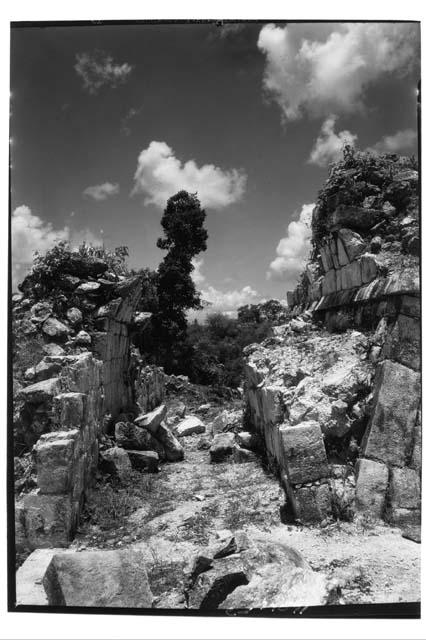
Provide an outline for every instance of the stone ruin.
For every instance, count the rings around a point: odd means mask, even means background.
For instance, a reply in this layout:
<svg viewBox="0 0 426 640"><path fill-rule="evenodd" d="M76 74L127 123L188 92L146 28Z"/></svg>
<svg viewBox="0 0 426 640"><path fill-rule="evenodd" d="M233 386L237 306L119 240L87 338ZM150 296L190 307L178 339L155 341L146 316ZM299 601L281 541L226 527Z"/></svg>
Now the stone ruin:
<svg viewBox="0 0 426 640"><path fill-rule="evenodd" d="M108 271L106 263L101 260L80 261L76 253L69 272L62 274L59 293L46 298L34 297L35 290L30 273L20 287L22 292L13 296L14 338L23 349L43 356L39 362L23 371L19 369L19 362L25 359L25 353L14 361L14 438L16 453L30 451L35 464L36 478L31 477L34 488L18 500L15 510L16 552L46 547L67 547L78 525L85 498L91 488L98 465L100 440L108 433L121 414L130 411L139 414L152 410L162 402L164 395L164 375L161 369L143 366L141 359L131 346L132 329L143 327L151 314L137 312L143 286L141 277L124 278ZM14 462L21 465L19 456Z"/></svg>
<svg viewBox="0 0 426 640"><path fill-rule="evenodd" d="M420 323L418 174L410 160L388 155L367 161L342 162L333 168L314 210L312 220L312 253L295 290L288 292L288 302L293 318L288 324L275 329L273 338L247 349L245 396L248 422L261 435L264 447L284 486L293 517L304 523L319 522L344 507L348 518L360 513L373 519L383 519L402 528L406 535L418 540L420 535L421 424L420 413Z"/></svg>

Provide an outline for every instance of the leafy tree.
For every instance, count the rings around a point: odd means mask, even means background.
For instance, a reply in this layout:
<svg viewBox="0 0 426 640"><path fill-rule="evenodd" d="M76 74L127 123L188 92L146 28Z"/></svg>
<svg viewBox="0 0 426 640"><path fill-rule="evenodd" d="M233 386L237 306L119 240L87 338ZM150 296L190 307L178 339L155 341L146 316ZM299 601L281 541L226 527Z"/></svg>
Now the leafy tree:
<svg viewBox="0 0 426 640"><path fill-rule="evenodd" d="M202 251L206 250L207 233L204 224L206 214L196 195L181 190L169 199L161 221L164 233L163 237L158 239L157 247L169 251L158 268L157 284L158 311L153 315L152 326L153 349L155 349L157 362L163 366L168 373L178 372L182 363L188 356L188 346L186 342L187 325L186 310L202 308L200 296L195 287L191 274L194 268L192 262L193 258Z"/></svg>

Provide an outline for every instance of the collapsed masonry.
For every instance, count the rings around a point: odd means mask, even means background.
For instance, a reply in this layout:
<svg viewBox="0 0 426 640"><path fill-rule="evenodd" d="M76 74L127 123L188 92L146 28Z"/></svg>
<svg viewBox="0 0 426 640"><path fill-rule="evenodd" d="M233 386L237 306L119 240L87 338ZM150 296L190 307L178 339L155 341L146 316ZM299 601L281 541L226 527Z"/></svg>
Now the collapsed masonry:
<svg viewBox="0 0 426 640"><path fill-rule="evenodd" d="M107 271L107 265L101 260L80 261L77 253L68 273L61 277L60 292L35 302L30 274L21 286L22 293L13 297L14 332L21 349L14 361L14 438L16 453L30 451L36 467L36 488L24 494L15 506L16 550L68 546L76 529L86 495L91 488L98 463L99 441L122 413L133 410L139 413L149 411L161 403L164 396L163 371L152 367L144 367L131 346L132 330L146 321L148 314L136 312L142 290L142 282L139 277L125 278ZM45 356L35 365L20 371L19 364L25 361L25 351Z"/></svg>
<svg viewBox="0 0 426 640"><path fill-rule="evenodd" d="M361 512L397 525L414 538L419 536L420 514L421 432L420 407L420 324L418 174L409 160L392 155L377 157L360 154L334 166L313 212L312 227L312 254L295 290L288 293L288 304L294 317L288 324L277 328L272 338L247 350L246 380L246 400L248 419L262 436L268 456L275 462L295 517L304 522L320 521L336 510L352 504L345 515Z"/></svg>

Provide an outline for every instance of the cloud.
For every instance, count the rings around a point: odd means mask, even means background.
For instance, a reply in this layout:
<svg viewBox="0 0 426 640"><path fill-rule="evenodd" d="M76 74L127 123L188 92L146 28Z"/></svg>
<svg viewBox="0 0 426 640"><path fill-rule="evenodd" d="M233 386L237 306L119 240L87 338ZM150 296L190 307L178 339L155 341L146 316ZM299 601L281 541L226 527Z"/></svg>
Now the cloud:
<svg viewBox="0 0 426 640"><path fill-rule="evenodd" d="M199 317L203 317L211 313L219 312L234 315L240 306L258 301L260 294L248 284L240 289L228 290L222 291L208 284L206 277L202 272L202 268L204 264L203 258L194 258L192 262L194 269L192 273L192 278L196 286L205 285L200 289L201 299L210 304L201 312L189 313L189 318Z"/></svg>
<svg viewBox="0 0 426 640"><path fill-rule="evenodd" d="M201 205L215 209L221 209L241 199L245 190L247 178L245 172L234 169L225 171L211 164L207 164L199 167L194 160L189 160L184 164L175 155L173 150L164 142L153 141L139 155L137 168L134 177L135 184L131 194L146 194L144 204L153 204L160 208L164 208L168 198L180 190L185 190L191 193L197 192Z"/></svg>
<svg viewBox="0 0 426 640"><path fill-rule="evenodd" d="M288 226L287 236L281 239L276 249L277 257L270 263L266 278L271 279L283 280L296 275L300 272L309 253L311 248L311 225L312 213L316 203L311 204L303 204L298 221L292 221Z"/></svg>
<svg viewBox="0 0 426 640"><path fill-rule="evenodd" d="M90 53L86 52L76 54L76 63L74 68L78 76L82 77L83 83L83 88L93 95L97 94L100 88L107 86L114 88L126 82L133 68L129 63L118 64L113 61L112 56L101 50L96 50Z"/></svg>
<svg viewBox="0 0 426 640"><path fill-rule="evenodd" d="M201 290L201 295L202 299L210 303L209 312L234 312L241 306L259 301L259 293L249 285L247 285L238 290L221 291L210 285L206 288Z"/></svg>
<svg viewBox="0 0 426 640"><path fill-rule="evenodd" d="M258 47L266 56L263 84L267 95L277 102L281 110L283 124L300 119L305 113L316 118L333 113L351 113L365 109L365 89L386 74L406 75L419 58L419 30L417 25L406 23L341 23L327 25L291 24L284 27L268 24L261 29L258 40Z"/></svg>
<svg viewBox="0 0 426 640"><path fill-rule="evenodd" d="M99 185L89 186L83 191L83 195L87 197L91 198L97 201L103 201L110 197L115 195L119 193L119 184L106 182Z"/></svg>
<svg viewBox="0 0 426 640"><path fill-rule="evenodd" d="M197 258L193 258L192 262L194 269L192 273L192 278L195 285L197 286L203 283L206 279L204 275L203 273L202 275L201 269L204 263L204 261L202 258L198 259Z"/></svg>
<svg viewBox="0 0 426 640"><path fill-rule="evenodd" d="M342 157L342 152L344 144L354 145L357 139L357 135L345 130L335 133L334 128L338 116L333 115L325 120L321 128L321 132L317 139L311 152L308 162L325 168L329 163L339 161Z"/></svg>
<svg viewBox="0 0 426 640"><path fill-rule="evenodd" d="M383 136L383 138L370 149L382 153L398 153L409 150L416 150L417 146L417 138L418 140L417 132L412 129L406 129L395 132L395 134Z"/></svg>
<svg viewBox="0 0 426 640"><path fill-rule="evenodd" d="M131 134L131 130L130 126L131 120L140 114L143 108L130 108L128 112L125 114L121 120L120 127L120 131L123 135L128 136Z"/></svg>
<svg viewBox="0 0 426 640"><path fill-rule="evenodd" d="M35 252L44 253L50 249L57 243L61 241L69 241L74 248L84 241L90 244L100 244L101 240L92 232L88 229L73 231L67 226L61 229L54 229L51 223L46 223L38 216L32 213L31 209L25 205L21 205L14 210L11 217L12 257L12 287L15 291L17 286L22 281L29 271L32 265Z"/></svg>

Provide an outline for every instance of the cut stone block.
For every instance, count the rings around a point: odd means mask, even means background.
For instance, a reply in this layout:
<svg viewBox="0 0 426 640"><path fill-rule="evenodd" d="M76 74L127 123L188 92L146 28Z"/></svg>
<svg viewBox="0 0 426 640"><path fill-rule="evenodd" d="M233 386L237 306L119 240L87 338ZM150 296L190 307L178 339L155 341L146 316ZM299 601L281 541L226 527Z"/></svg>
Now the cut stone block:
<svg viewBox="0 0 426 640"><path fill-rule="evenodd" d="M216 434L213 440L210 450L211 463L222 462L227 458L233 455L236 443L235 434L230 432L226 433L222 433Z"/></svg>
<svg viewBox="0 0 426 640"><path fill-rule="evenodd" d="M331 504L330 491L328 483L316 485L308 487L301 487L292 491L293 497L293 506L295 513L295 517L301 522L305 524L320 522L331 515Z"/></svg>
<svg viewBox="0 0 426 640"><path fill-rule="evenodd" d="M362 286L361 269L360 261L356 261L352 262L341 269L342 283L342 289L344 290Z"/></svg>
<svg viewBox="0 0 426 640"><path fill-rule="evenodd" d="M389 489L389 501L391 509L415 509L420 510L421 506L421 490L420 475L416 470L408 468L395 468L391 469Z"/></svg>
<svg viewBox="0 0 426 640"><path fill-rule="evenodd" d="M37 490L26 495L24 499L25 517L25 525L28 541L31 548L62 547L66 547L70 542L77 523L76 510L69 496L61 495L42 494Z"/></svg>
<svg viewBox="0 0 426 640"><path fill-rule="evenodd" d="M176 433L178 437L183 437L196 434L203 433L207 430L203 422L198 418L194 416L189 416L177 425Z"/></svg>
<svg viewBox="0 0 426 640"><path fill-rule="evenodd" d="M60 392L60 383L58 378L50 378L50 379L41 381L28 386L20 390L19 394L19 398L27 402L35 404L52 401L53 397Z"/></svg>
<svg viewBox="0 0 426 640"><path fill-rule="evenodd" d="M345 253L341 256L347 256L347 262L345 263L341 262L342 267L343 265L353 261L361 254L365 251L366 247L366 243L359 234L350 229L342 228L338 232L338 239L342 245ZM339 261L340 259L340 253L339 255Z"/></svg>
<svg viewBox="0 0 426 640"><path fill-rule="evenodd" d="M412 369L420 370L421 358L420 327L420 320L403 314L399 314L391 330L387 335L382 354L386 358L391 358Z"/></svg>
<svg viewBox="0 0 426 640"><path fill-rule="evenodd" d="M365 254L360 257L361 271L361 276L362 284L366 284L370 282L376 278L378 272L376 259L373 255L369 254Z"/></svg>
<svg viewBox="0 0 426 640"><path fill-rule="evenodd" d="M161 423L156 432L156 436L161 443L164 448L166 460L173 462L183 460L184 456L184 450L182 446L178 440L164 423Z"/></svg>
<svg viewBox="0 0 426 640"><path fill-rule="evenodd" d="M359 512L366 513L375 518L380 519L383 517L389 476L389 471L386 465L375 461L361 458L357 461L356 470L357 477L356 482L356 508Z"/></svg>
<svg viewBox="0 0 426 640"><path fill-rule="evenodd" d="M101 453L102 467L109 473L121 479L125 479L131 470L132 468L128 453L123 449L119 447L113 447Z"/></svg>
<svg viewBox="0 0 426 640"><path fill-rule="evenodd" d="M34 447L34 452L37 471L37 481L40 493L47 494L55 494L66 493L72 489L74 481L74 469L76 458L79 453L78 445L79 431L76 430L61 432L55 432L42 435Z"/></svg>
<svg viewBox="0 0 426 640"><path fill-rule="evenodd" d="M50 605L93 607L114 607L151 608L153 599L146 571L143 553L139 551L124 550L122 551L92 551L54 555L48 568L43 581Z"/></svg>
<svg viewBox="0 0 426 640"><path fill-rule="evenodd" d="M148 431L155 436L158 428L162 421L164 421L167 413L167 408L165 404L158 407L152 411L146 414L135 419L135 424L140 427L142 427Z"/></svg>
<svg viewBox="0 0 426 640"><path fill-rule="evenodd" d="M84 419L85 399L88 397L84 394L76 392L61 393L54 397L53 402L53 421L59 428L64 429L71 428L69 429L79 428L82 424Z"/></svg>
<svg viewBox="0 0 426 640"><path fill-rule="evenodd" d="M322 295L328 295L335 292L337 290L336 283L336 271L332 268L325 273L324 278L322 284Z"/></svg>
<svg viewBox="0 0 426 640"><path fill-rule="evenodd" d="M280 431L286 469L289 481L293 484L302 484L323 478L328 476L329 472L325 448L320 425L314 421L306 421L291 427L281 427Z"/></svg>
<svg viewBox="0 0 426 640"><path fill-rule="evenodd" d="M129 457L131 464L133 468L139 471L144 471L150 473L155 473L159 471L159 457L157 453L153 451L136 451L128 450L127 453Z"/></svg>
<svg viewBox="0 0 426 640"><path fill-rule="evenodd" d="M419 404L420 392L420 374L398 363L387 360L379 365L376 375L372 413L369 425L363 441L363 454L392 466L399 466L406 460L410 458L413 448L414 429Z"/></svg>

